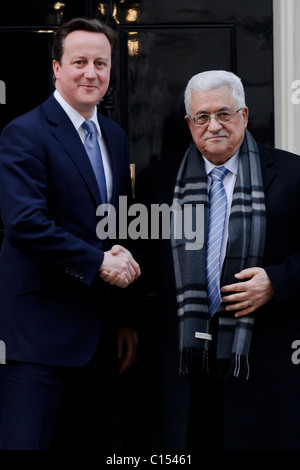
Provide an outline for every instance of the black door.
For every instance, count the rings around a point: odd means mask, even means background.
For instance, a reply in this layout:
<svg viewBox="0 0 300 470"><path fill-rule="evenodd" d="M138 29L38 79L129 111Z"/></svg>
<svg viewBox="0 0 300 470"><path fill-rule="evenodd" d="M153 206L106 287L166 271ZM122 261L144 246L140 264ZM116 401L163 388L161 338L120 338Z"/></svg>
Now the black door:
<svg viewBox="0 0 300 470"><path fill-rule="evenodd" d="M75 16L97 17L106 21L119 32L119 42L115 57L110 89L100 106L100 110L121 124L129 135L131 161L136 167L136 173L150 162L186 148L190 140L190 135L184 119L183 93L188 80L194 74L207 69L224 69L233 71L241 77L245 87L247 104L250 109L249 128L257 140L265 144L273 145L274 136L273 69L272 0L244 2L237 0L211 0L207 3L200 0L121 0L100 2L93 0L66 0L59 2L44 0L13 0L1 3L0 32L2 63L0 74L1 88L0 105L0 130L14 117L31 109L45 99L53 89L50 53L53 33L59 24Z"/></svg>

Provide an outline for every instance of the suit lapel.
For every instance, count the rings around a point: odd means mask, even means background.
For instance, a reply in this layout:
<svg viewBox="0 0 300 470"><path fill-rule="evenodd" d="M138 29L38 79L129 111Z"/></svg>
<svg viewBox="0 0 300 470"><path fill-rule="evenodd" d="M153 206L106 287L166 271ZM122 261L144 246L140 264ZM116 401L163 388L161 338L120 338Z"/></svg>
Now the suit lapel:
<svg viewBox="0 0 300 470"><path fill-rule="evenodd" d="M91 165L86 153L85 149L79 136L70 119L53 96L51 96L44 104L48 118L54 125L53 128L53 133L56 138L64 148L67 155L74 163L84 180L97 206L102 203L99 190L95 176Z"/></svg>
<svg viewBox="0 0 300 470"><path fill-rule="evenodd" d="M113 185L112 192L111 203L116 209L119 205L119 196L123 194L127 184L123 185L126 180L130 187L130 171L129 166L125 168L124 163L124 147L120 145L119 135L118 134L106 119L102 119L101 115L98 115L99 124L101 128L102 135L105 142L110 159L111 168L112 174Z"/></svg>
<svg viewBox="0 0 300 470"><path fill-rule="evenodd" d="M261 159L261 166L264 190L266 193L268 189L276 175L276 171L275 169L274 162L271 156L267 151L262 145L258 144L258 147Z"/></svg>
<svg viewBox="0 0 300 470"><path fill-rule="evenodd" d="M111 203L115 208L117 203L119 194L119 172L117 166L116 150L114 148L114 143L112 138L106 127L105 123L100 120L98 115L98 119L102 134L103 138L105 142L110 160L111 169L112 173L113 186L112 191Z"/></svg>

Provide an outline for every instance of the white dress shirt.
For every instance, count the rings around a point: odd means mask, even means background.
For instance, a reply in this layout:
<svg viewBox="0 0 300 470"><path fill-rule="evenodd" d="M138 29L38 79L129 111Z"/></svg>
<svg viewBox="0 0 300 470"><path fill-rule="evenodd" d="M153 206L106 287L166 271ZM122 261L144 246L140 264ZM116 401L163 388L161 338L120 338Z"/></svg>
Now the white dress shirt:
<svg viewBox="0 0 300 470"><path fill-rule="evenodd" d="M90 120L94 122L96 127L97 132L97 136L101 151L106 181L108 202L111 200L113 183L111 167L109 155L103 138L97 117L97 109L95 105L95 107L93 115ZM70 119L78 133L83 143L86 137L87 131L81 127L85 119L82 115L71 106L67 103L57 90L54 91L54 96L58 102L62 107Z"/></svg>
<svg viewBox="0 0 300 470"><path fill-rule="evenodd" d="M230 212L234 187L238 170L239 158L239 150L235 155L228 160L224 164L218 166L223 166L229 170L225 176L223 182L224 187L227 197L227 209L225 222L224 233L221 250L221 257L220 262L222 267L224 260L226 252L226 248L228 239L228 228ZM216 167L208 160L203 156L204 161L205 165L205 170L208 176L208 193L210 188L211 182L210 172Z"/></svg>

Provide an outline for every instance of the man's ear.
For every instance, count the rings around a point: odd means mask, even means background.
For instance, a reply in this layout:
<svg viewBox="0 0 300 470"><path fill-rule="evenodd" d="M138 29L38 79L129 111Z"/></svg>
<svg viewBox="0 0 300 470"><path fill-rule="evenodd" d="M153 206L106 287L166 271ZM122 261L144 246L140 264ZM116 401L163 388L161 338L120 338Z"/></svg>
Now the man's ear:
<svg viewBox="0 0 300 470"><path fill-rule="evenodd" d="M249 111L248 107L244 107L246 108L243 108L242 113L244 120L244 126L246 129L248 122L249 115Z"/></svg>
<svg viewBox="0 0 300 470"><path fill-rule="evenodd" d="M58 61L54 60L53 61L52 63L53 71L55 79L59 78L60 65Z"/></svg>
<svg viewBox="0 0 300 470"><path fill-rule="evenodd" d="M192 122L189 116L190 115L185 115L185 117L184 118L190 128Z"/></svg>

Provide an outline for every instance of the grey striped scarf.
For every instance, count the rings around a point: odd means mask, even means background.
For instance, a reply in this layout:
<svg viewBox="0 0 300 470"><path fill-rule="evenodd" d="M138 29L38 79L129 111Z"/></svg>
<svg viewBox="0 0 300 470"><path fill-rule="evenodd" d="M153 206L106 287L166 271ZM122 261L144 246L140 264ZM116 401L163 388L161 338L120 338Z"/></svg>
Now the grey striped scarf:
<svg viewBox="0 0 300 470"><path fill-rule="evenodd" d="M186 250L186 240L174 238L174 217L172 218L171 237L175 275L179 324L180 363L179 370L180 374L187 374L197 370L208 370L208 362L211 339L211 322L208 313L208 306L206 286L206 268L205 261L208 211L207 176L205 171L203 158L193 142L186 153L180 166L174 191L173 204L204 204L204 247L198 251ZM265 205L259 153L256 142L247 130L239 154L239 167L233 195L229 224L229 234L226 255L223 267L221 285L237 283L234 274L248 267L261 266L265 240ZM236 318L227 314L222 303L216 313L218 320L218 329L216 353L217 365L220 377L228 379L235 377L247 379L249 375L248 356L254 320L250 315Z"/></svg>

